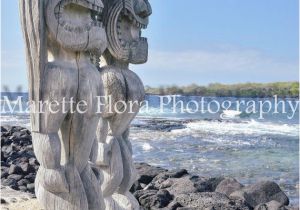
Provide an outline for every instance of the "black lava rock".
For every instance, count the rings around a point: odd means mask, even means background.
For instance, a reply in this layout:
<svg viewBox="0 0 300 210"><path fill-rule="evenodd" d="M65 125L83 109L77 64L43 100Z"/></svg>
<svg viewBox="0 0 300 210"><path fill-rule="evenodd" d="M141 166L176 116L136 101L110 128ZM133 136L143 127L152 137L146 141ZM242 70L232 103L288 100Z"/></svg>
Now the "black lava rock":
<svg viewBox="0 0 300 210"><path fill-rule="evenodd" d="M17 182L18 186L27 186L28 183L29 185L30 181L27 179L22 179Z"/></svg>
<svg viewBox="0 0 300 210"><path fill-rule="evenodd" d="M8 186L12 188L13 189L18 189L17 181L15 179L11 178L8 178L4 180L1 180L1 184L4 186Z"/></svg>
<svg viewBox="0 0 300 210"><path fill-rule="evenodd" d="M23 177L23 175L13 174L10 175L6 178L9 179L13 179L17 181L21 180Z"/></svg>
<svg viewBox="0 0 300 210"><path fill-rule="evenodd" d="M17 165L12 164L9 169L8 173L11 174L23 174L23 171L21 167Z"/></svg>
<svg viewBox="0 0 300 210"><path fill-rule="evenodd" d="M167 170L159 167L150 166L149 164L145 163L136 163L135 166L140 176L140 178L138 180L139 183L148 184L152 181L154 177L155 177L159 174L163 172L167 172Z"/></svg>
<svg viewBox="0 0 300 210"><path fill-rule="evenodd" d="M1 126L1 181L2 185L7 186L17 190L34 193L34 182L37 171L39 167L39 164L34 154L32 144L32 139L31 134L29 130L18 126ZM27 185L30 185L28 190Z"/></svg>
<svg viewBox="0 0 300 210"><path fill-rule="evenodd" d="M262 181L257 183L243 188L230 194L231 199L232 198L238 198L244 200L252 207L254 208L258 205L260 204L267 203L273 200L278 202L282 205L287 205L289 204L289 200L287 196L286 195L275 182L267 181Z"/></svg>
<svg viewBox="0 0 300 210"><path fill-rule="evenodd" d="M158 190L160 191L152 190L142 190L135 192L135 196L140 203L145 209L162 208L167 206L173 198L167 190Z"/></svg>
<svg viewBox="0 0 300 210"><path fill-rule="evenodd" d="M200 210L204 209L223 210L253 210L272 209L279 208L280 210L293 208L285 206L289 204L288 198L276 183L268 181L246 186L241 185L238 181L233 178L216 177L212 178L202 177L196 176L189 174L187 170L183 169L169 171L163 168L151 166L145 163L136 163L135 165L140 177L133 185L130 190L135 196L139 202L142 208L146 210L151 209L155 210L159 209L166 210ZM34 194L35 188L34 182L39 165L33 151L31 135L30 131L24 128L17 126L1 126L1 182L3 186L8 186L13 189ZM174 129L180 129L185 122L177 122L168 123L162 121L160 124L154 123L150 124L150 129L154 128L159 130L168 131ZM6 202L2 198L1 203Z"/></svg>

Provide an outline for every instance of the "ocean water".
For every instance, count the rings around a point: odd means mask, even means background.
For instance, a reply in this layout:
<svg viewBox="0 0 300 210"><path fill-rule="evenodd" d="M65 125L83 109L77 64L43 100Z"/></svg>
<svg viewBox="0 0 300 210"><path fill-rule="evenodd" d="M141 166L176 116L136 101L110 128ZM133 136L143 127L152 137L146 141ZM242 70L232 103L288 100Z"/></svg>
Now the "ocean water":
<svg viewBox="0 0 300 210"><path fill-rule="evenodd" d="M230 101L234 104L228 109L236 111L237 105L233 103L238 100L247 102L252 101L256 103L269 101L272 107L268 113L264 114L261 120L259 112L250 114L245 113L246 107L240 107L241 115L227 118L222 117L222 108L215 113L204 113L199 110L191 115L188 111L196 110L195 106L185 106L192 100L201 102L202 97L182 96L175 98L182 101L183 107L178 106L174 107L172 102L163 107L163 114L160 103L162 98L155 96L146 96L148 107L144 107L132 124L130 137L133 147L135 161L144 162L170 169L183 168L201 176L232 176L245 185L262 180L275 180L290 198L293 205L299 205L299 106L293 116L293 109L289 106L298 104L297 99L279 99L284 102L277 108L282 111L284 105L285 113L276 113L274 107L276 102L274 98L257 99L251 98L207 98L201 105L207 105L212 101L222 102ZM10 114L2 97L8 94L2 94L1 99L1 124L18 125L30 128L29 115L18 110ZM16 97L21 94L14 93L9 95L9 99L16 102ZM26 109L27 93L21 106ZM210 106L215 111L218 107L215 103ZM171 125L175 125L169 129L165 129L165 125ZM267 112L270 107L262 107L263 111Z"/></svg>

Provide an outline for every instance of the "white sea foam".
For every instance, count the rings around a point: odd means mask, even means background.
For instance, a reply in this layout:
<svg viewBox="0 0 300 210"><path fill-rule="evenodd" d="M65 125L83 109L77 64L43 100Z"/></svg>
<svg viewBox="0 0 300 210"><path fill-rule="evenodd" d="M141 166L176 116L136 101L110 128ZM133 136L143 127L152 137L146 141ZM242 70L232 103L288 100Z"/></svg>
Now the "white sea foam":
<svg viewBox="0 0 300 210"><path fill-rule="evenodd" d="M196 133L200 132L205 133L212 133L222 135L222 134L235 135L241 134L250 135L261 135L265 134L282 135L297 137L299 134L299 125L295 125L279 124L267 122L258 122L254 120L246 121L238 123L234 122L224 121L221 122L217 121L202 121L192 122L187 124L187 128L183 130L175 130L172 132L178 133L183 132Z"/></svg>
<svg viewBox="0 0 300 210"><path fill-rule="evenodd" d="M145 151L149 151L153 149L153 147L148 143L144 143L142 146L143 150Z"/></svg>
<svg viewBox="0 0 300 210"><path fill-rule="evenodd" d="M2 125L19 126L25 127L29 129L30 128L30 124L29 115L0 115L1 126Z"/></svg>

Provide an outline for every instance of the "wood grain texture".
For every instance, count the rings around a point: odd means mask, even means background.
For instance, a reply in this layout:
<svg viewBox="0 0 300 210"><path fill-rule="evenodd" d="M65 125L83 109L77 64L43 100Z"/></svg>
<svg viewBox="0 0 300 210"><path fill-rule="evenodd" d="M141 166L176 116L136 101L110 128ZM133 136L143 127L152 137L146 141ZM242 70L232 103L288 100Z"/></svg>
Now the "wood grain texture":
<svg viewBox="0 0 300 210"><path fill-rule="evenodd" d="M33 131L39 132L40 128L39 125L40 119L40 114L36 113L39 109L38 103L41 99L41 93L40 89L43 77L46 59L46 44L45 28L44 13L45 1L41 1L29 0L25 1L21 0L19 2L20 15L24 40L25 40L26 54L27 68L29 84L29 99L33 101L35 105L35 109L31 109L31 125Z"/></svg>
<svg viewBox="0 0 300 210"><path fill-rule="evenodd" d="M139 31L146 28L151 10L150 5L147 0L115 0L102 2L101 0L20 0L20 14L26 49L30 99L35 105L31 115L31 123L33 134L33 145L36 156L41 165L36 177L35 187L38 200L46 210L93 210L116 209L136 210L140 208L137 201L129 192L131 186L137 178L137 173L133 164L131 143L128 138L130 124L138 112L145 95L143 85L141 81L136 74L128 69L129 63L145 63L148 55L148 44L146 38L138 37ZM74 99L75 106L85 100L85 112L73 111L70 106L65 109L62 104L64 100L70 101ZM111 96L110 100L104 101L105 105L102 111L102 116L98 111L98 96ZM100 68L98 64L99 58L105 50L104 58L107 62L106 67ZM39 102L59 102L53 107L43 107ZM104 23L100 20L104 13ZM117 104L112 109L108 106Z"/></svg>
<svg viewBox="0 0 300 210"><path fill-rule="evenodd" d="M105 206L101 188L101 180L92 169L89 163L96 134L97 125L101 114L97 112L98 108L97 97L103 95L103 87L99 71L91 61L89 56L91 51L100 55L106 49L107 41L104 27L98 19L93 19L92 14L98 15L102 12L103 6L101 0L20 0L20 14L26 49L30 100L44 104L40 110L32 110L31 121L34 151L40 164L35 181L36 196L45 210L104 210ZM72 98L75 108L81 101L85 101L84 112L77 110L72 110L70 104ZM63 108L65 100L69 106ZM54 106L49 106L50 102L55 102ZM48 61L48 55L53 57Z"/></svg>
<svg viewBox="0 0 300 210"><path fill-rule="evenodd" d="M150 4L147 0L104 0L104 22L108 36L108 49L104 52L102 61L101 76L102 81L106 98L104 102L105 106L97 131L98 149L98 154L97 158L93 158L98 166L100 172L104 178L102 185L102 189L106 206L106 210L140 210L139 203L129 191L133 183L138 179L138 175L133 163L132 152L132 146L129 138L129 130L130 124L140 110L141 103L144 99L145 95L143 83L135 73L129 70L129 63L139 64L147 62L148 52L148 46L147 39L140 37L140 31L148 25L148 17L152 12ZM120 101L126 103L118 103Z"/></svg>
<svg viewBox="0 0 300 210"><path fill-rule="evenodd" d="M133 164L132 153L132 147L128 138L130 122L134 119L140 108L140 104L144 98L144 89L141 81L136 74L128 69L124 69L119 67L107 66L101 69L101 76L103 83L105 95L110 97L110 101L106 101L104 112L98 126L97 138L98 140L98 154L96 163L99 167L99 170L103 177L102 190L106 205L106 209L129 209L127 210L139 209L137 200L129 193L129 190L138 177L137 173ZM115 106L120 110L125 109L123 113L119 113L114 109L108 107L111 106L115 107L114 104L121 100L127 102L125 107L119 106L121 107ZM102 139L106 139L104 143Z"/></svg>

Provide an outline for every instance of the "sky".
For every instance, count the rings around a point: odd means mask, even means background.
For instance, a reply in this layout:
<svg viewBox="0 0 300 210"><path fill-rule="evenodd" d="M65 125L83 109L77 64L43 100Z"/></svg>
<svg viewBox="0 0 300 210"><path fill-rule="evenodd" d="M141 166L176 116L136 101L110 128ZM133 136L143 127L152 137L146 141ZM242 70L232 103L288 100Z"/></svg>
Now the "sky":
<svg viewBox="0 0 300 210"><path fill-rule="evenodd" d="M131 65L130 69L136 72L141 78L145 85L155 86L166 85L187 85L193 83L204 85L216 82L228 84L246 82L260 82L293 81L298 80L299 36L299 6L298 0L192 0L185 1L172 0L149 0L152 6L153 11L148 28L143 32L143 36L148 38L149 46L149 58L147 63L142 65ZM25 92L27 89L27 82L24 45L19 23L18 0L1 0L1 76L2 86L7 85L13 92L20 84Z"/></svg>

